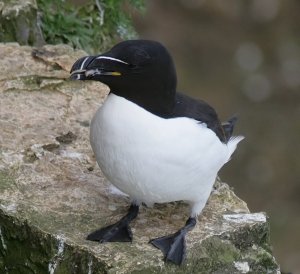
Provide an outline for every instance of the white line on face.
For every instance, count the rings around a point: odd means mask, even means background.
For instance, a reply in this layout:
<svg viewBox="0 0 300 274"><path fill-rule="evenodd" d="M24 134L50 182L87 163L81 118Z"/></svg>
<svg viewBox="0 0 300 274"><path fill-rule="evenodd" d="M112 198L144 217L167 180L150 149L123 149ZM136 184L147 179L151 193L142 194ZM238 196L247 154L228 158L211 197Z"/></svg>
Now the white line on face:
<svg viewBox="0 0 300 274"><path fill-rule="evenodd" d="M84 66L85 63L89 57L90 56L87 56L82 63L79 70L82 70Z"/></svg>
<svg viewBox="0 0 300 274"><path fill-rule="evenodd" d="M106 59L122 63L127 65L130 64L122 60L116 58L105 56L100 56L95 59Z"/></svg>

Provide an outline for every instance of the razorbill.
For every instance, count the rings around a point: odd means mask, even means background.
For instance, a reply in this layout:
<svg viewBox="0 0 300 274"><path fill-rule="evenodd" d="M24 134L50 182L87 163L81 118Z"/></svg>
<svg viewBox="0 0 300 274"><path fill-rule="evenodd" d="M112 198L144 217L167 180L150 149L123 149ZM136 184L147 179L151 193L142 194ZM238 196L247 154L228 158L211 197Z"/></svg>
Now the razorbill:
<svg viewBox="0 0 300 274"><path fill-rule="evenodd" d="M98 163L103 173L111 183L131 198L131 205L127 215L116 223L98 230L87 236L88 240L103 242L123 242L132 241L132 234L129 224L138 214L139 206L143 203L150 207L155 203L164 203L182 200L187 202L190 206L190 216L185 225L174 234L150 240L151 244L163 251L165 260L181 265L185 257L185 235L195 227L197 217L204 207L210 194L218 172L229 159L243 137L231 137L236 118L234 118L222 124L213 108L203 101L194 99L176 91L176 73L172 58L166 48L158 42L146 40L130 40L119 43L106 53L100 55L83 57L76 61L71 70L71 79L100 81L110 87L110 92L105 102L97 111L91 122L90 135L90 142Z"/></svg>

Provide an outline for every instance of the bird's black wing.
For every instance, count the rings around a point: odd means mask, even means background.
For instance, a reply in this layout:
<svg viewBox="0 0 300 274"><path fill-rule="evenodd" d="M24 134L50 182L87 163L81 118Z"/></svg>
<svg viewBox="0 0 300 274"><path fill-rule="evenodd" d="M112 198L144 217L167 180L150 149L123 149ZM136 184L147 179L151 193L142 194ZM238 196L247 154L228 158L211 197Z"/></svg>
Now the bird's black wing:
<svg viewBox="0 0 300 274"><path fill-rule="evenodd" d="M192 118L207 125L207 127L214 131L220 140L224 143L228 141L231 136L233 129L234 124L236 120L235 118L231 121L230 119L226 124L222 125L215 110L203 100L197 100L190 97L181 93L177 92L176 96L174 109L172 114L173 118L178 117L185 117Z"/></svg>
<svg viewBox="0 0 300 274"><path fill-rule="evenodd" d="M233 130L235 125L237 121L237 117L235 116L232 117L225 122L222 123L222 125L227 141L229 140L233 133Z"/></svg>

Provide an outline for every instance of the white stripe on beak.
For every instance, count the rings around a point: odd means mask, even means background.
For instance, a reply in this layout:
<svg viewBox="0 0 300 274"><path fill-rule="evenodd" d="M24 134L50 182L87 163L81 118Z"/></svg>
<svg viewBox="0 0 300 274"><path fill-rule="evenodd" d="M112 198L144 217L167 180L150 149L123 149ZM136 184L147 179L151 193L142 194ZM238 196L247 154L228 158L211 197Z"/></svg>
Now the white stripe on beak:
<svg viewBox="0 0 300 274"><path fill-rule="evenodd" d="M89 57L90 56L87 56L82 63L79 70L82 70L84 66L85 63Z"/></svg>
<svg viewBox="0 0 300 274"><path fill-rule="evenodd" d="M118 62L128 65L130 64L122 60L116 58L105 56L100 56L94 59L105 59L114 61Z"/></svg>
<svg viewBox="0 0 300 274"><path fill-rule="evenodd" d="M87 70L85 69L77 69L79 70L74 70L71 74L71 75L76 74L78 75L83 73Z"/></svg>

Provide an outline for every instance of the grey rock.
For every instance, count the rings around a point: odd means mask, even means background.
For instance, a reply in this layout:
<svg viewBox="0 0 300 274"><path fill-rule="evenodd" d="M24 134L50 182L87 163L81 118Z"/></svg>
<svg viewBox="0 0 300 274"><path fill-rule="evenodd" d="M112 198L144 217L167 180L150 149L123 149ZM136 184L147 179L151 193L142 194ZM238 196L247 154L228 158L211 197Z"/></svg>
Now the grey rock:
<svg viewBox="0 0 300 274"><path fill-rule="evenodd" d="M105 98L108 91L106 87L100 83L68 81L69 71L73 62L78 58L86 54L82 51L74 51L66 45L52 46L48 45L38 49L16 44L0 44L0 128L0 273L279 273L279 267L272 254L269 241L270 233L268 219L264 213L250 213L245 202L238 198L227 184L217 181L205 209L199 218L198 225L187 237L187 259L182 268L162 262L162 253L148 244L149 239L174 232L183 225L188 215L188 207L181 202L157 205L153 208L142 207L139 217L132 223L134 238L133 243L115 243L101 244L85 241L86 235L93 230L117 220L126 212L129 202L127 197L114 194L97 166L89 144L87 123ZM66 142L57 141L57 137L67 136L70 131L73 137Z"/></svg>

